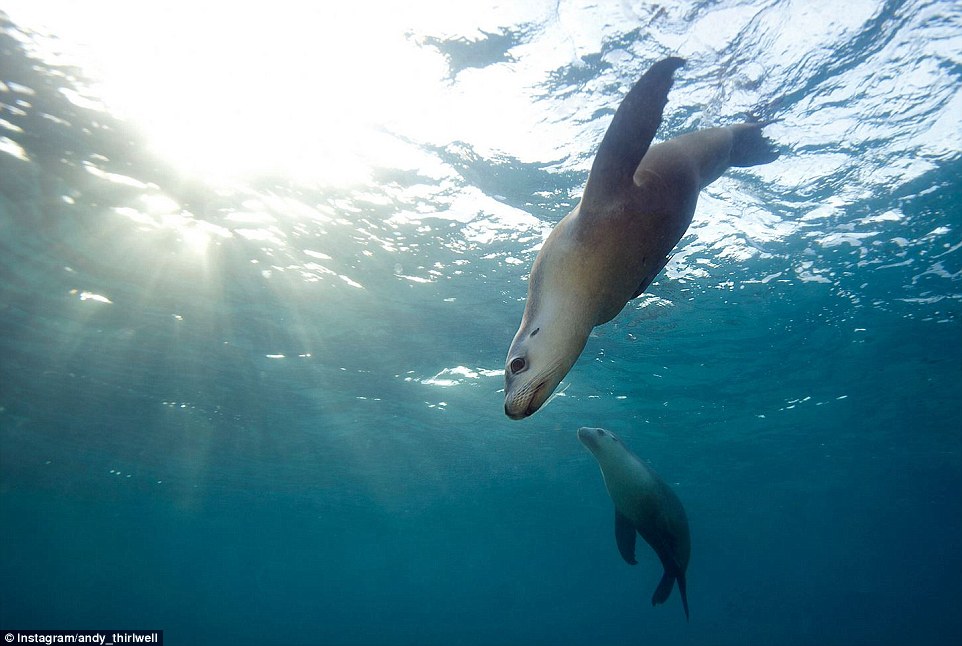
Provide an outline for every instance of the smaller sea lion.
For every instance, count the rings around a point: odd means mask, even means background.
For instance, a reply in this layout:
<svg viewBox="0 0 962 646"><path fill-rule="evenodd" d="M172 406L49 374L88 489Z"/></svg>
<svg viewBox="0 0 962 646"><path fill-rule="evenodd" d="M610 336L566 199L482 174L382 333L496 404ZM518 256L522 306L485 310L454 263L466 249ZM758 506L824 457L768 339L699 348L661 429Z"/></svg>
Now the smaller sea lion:
<svg viewBox="0 0 962 646"><path fill-rule="evenodd" d="M664 574L652 597L652 605L661 604L667 599L676 580L687 620L689 616L686 588L686 571L690 555L690 537L687 516L680 500L664 480L626 447L616 435L604 429L583 427L578 430L578 437L597 460L607 489L615 507L615 536L619 552L627 563L635 565L635 533L639 533L657 554L664 568Z"/></svg>

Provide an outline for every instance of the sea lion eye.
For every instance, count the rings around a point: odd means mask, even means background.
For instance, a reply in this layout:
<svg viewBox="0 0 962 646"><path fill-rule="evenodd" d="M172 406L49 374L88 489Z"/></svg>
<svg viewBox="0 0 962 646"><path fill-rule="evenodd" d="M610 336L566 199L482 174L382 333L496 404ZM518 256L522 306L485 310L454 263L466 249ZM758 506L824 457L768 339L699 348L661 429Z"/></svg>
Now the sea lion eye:
<svg viewBox="0 0 962 646"><path fill-rule="evenodd" d="M526 360L522 357L517 357L510 362L509 367L512 374L516 374L521 371L525 369L526 365Z"/></svg>

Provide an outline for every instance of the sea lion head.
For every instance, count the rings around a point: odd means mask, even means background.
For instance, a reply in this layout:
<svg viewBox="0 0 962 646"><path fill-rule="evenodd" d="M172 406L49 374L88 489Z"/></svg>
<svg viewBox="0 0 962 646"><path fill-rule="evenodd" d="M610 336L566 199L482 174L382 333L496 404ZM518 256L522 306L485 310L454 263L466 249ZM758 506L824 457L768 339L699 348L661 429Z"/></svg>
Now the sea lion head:
<svg viewBox="0 0 962 646"><path fill-rule="evenodd" d="M614 491L623 490L629 486L633 479L633 474L636 470L637 459L634 455L621 441L614 433L601 428L581 427L577 433L579 439L597 461L610 494Z"/></svg>
<svg viewBox="0 0 962 646"><path fill-rule="evenodd" d="M550 397L574 364L583 349L588 335L579 329L574 329L569 321L555 317L539 317L528 323L526 317L512 342L505 362L505 394L504 409L507 416L516 420L530 416L541 408Z"/></svg>
<svg viewBox="0 0 962 646"><path fill-rule="evenodd" d="M580 211L580 204L553 229L533 263L529 278L528 295L520 326L510 346L505 363L505 412L511 419L522 419L533 414L545 404L581 354L597 318L595 298L594 276L579 254L571 255L571 226Z"/></svg>
<svg viewBox="0 0 962 646"><path fill-rule="evenodd" d="M579 439L586 448L601 462L610 456L616 453L623 453L625 449L620 440L616 435L604 429L600 428L580 427L577 433Z"/></svg>

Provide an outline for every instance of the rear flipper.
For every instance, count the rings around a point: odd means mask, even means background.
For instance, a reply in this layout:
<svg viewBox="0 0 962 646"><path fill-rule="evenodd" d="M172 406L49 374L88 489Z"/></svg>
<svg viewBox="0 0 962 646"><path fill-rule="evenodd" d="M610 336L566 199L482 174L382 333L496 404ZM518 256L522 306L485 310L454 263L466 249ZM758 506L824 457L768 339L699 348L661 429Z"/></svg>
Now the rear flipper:
<svg viewBox="0 0 962 646"><path fill-rule="evenodd" d="M669 596L673 588L675 577L666 570L665 570L662 578L652 597L652 605L656 605L664 603Z"/></svg>
<svg viewBox="0 0 962 646"><path fill-rule="evenodd" d="M685 574L683 573L677 577L678 586L684 609L686 617L686 621L690 621L686 587L686 581Z"/></svg>
<svg viewBox="0 0 962 646"><path fill-rule="evenodd" d="M730 155L730 166L745 167L769 163L777 158L779 154L772 142L764 137L762 133L762 128L771 122L760 122L756 123L747 123L730 126L733 137L732 147Z"/></svg>
<svg viewBox="0 0 962 646"><path fill-rule="evenodd" d="M656 605L664 603L671 593L676 576L672 574L666 569L661 580L652 597L652 605ZM686 582L685 575L681 574L677 576L679 590L687 620L689 620L689 611L687 599Z"/></svg>

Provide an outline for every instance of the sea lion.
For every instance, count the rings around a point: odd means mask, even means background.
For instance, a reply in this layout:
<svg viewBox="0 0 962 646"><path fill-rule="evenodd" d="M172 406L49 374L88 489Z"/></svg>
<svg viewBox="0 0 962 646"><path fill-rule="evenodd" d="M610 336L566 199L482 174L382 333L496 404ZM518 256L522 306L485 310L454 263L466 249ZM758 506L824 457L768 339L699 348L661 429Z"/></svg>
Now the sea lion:
<svg viewBox="0 0 962 646"><path fill-rule="evenodd" d="M634 556L636 531L654 549L664 568L664 574L652 597L652 606L666 601L676 580L687 620L689 616L686 588L686 572L690 555L690 537L687 515L678 497L663 479L635 455L612 433L603 429L582 427L578 431L578 437L598 461L606 487L615 507L615 536L619 551L625 561L632 565L637 564Z"/></svg>
<svg viewBox="0 0 962 646"><path fill-rule="evenodd" d="M537 256L530 272L527 300L521 324L510 347L505 364L505 413L514 420L534 414L547 400L581 354L591 329L614 318L628 301L642 294L669 260L669 254L691 223L699 191L720 176L729 166L750 166L770 162L779 155L760 132L765 123L749 123L688 133L648 148L660 123L674 71L685 62L679 58L669 58L654 64L630 90L615 114L596 155L580 203L553 229Z"/></svg>

